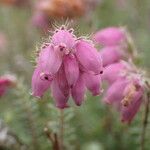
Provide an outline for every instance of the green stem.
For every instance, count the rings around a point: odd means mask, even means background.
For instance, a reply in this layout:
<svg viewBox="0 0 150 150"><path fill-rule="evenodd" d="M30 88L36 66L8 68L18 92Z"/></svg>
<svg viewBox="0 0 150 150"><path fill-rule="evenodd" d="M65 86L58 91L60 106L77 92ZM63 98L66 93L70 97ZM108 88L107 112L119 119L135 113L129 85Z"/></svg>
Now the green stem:
<svg viewBox="0 0 150 150"><path fill-rule="evenodd" d="M64 150L64 112L61 108L60 113L60 150Z"/></svg>
<svg viewBox="0 0 150 150"><path fill-rule="evenodd" d="M150 104L150 90L149 92L148 90L147 95L145 106L145 110L143 122L143 126L141 136L141 150L144 150L145 148L145 139L146 131L148 123L149 108Z"/></svg>

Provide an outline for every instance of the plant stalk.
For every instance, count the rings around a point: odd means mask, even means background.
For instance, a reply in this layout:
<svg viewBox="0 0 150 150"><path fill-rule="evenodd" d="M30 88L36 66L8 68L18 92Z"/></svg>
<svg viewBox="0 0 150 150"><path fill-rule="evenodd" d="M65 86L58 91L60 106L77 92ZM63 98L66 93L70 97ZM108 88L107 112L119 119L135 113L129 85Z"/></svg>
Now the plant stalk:
<svg viewBox="0 0 150 150"><path fill-rule="evenodd" d="M149 113L150 109L149 111L150 103L150 91L147 92L145 107L144 117L143 122L143 126L141 136L141 150L144 150L145 148L145 141L146 131L148 123L148 119Z"/></svg>

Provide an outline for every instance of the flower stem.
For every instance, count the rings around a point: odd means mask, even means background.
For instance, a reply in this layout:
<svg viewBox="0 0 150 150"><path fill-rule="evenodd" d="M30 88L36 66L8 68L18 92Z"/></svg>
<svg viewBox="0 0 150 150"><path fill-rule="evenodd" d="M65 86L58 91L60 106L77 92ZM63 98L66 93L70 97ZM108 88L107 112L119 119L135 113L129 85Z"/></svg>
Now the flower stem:
<svg viewBox="0 0 150 150"><path fill-rule="evenodd" d="M145 110L143 122L143 126L141 136L141 150L144 150L145 148L145 140L146 130L148 123L149 108L150 104L150 91L147 92L145 107Z"/></svg>
<svg viewBox="0 0 150 150"><path fill-rule="evenodd" d="M61 109L60 112L60 150L64 150L64 110Z"/></svg>

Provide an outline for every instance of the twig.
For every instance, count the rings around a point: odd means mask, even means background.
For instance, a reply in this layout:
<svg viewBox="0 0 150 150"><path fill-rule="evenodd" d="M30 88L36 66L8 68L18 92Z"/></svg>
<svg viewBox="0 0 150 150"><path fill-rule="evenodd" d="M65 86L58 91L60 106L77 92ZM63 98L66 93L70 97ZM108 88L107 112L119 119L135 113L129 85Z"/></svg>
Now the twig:
<svg viewBox="0 0 150 150"><path fill-rule="evenodd" d="M58 137L56 133L53 133L53 134L48 131L48 128L45 128L44 131L49 140L52 144L52 149L55 150L60 150L59 142L58 141Z"/></svg>
<svg viewBox="0 0 150 150"><path fill-rule="evenodd" d="M145 110L143 122L143 126L141 136L141 150L144 150L145 148L145 138L146 130L148 122L149 109L150 101L150 91L148 91L147 94L145 106Z"/></svg>

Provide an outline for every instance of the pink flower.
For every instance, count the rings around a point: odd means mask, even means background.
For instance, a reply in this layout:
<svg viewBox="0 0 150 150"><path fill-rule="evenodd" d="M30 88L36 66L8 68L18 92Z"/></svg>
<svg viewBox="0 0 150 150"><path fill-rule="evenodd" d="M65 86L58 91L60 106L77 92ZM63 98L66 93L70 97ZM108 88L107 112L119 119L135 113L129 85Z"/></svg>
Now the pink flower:
<svg viewBox="0 0 150 150"><path fill-rule="evenodd" d="M50 84L52 80L52 76L47 74L45 74L41 71L39 65L34 71L32 78L32 89L33 93L32 94L37 97L39 97L43 96L44 92L50 87Z"/></svg>
<svg viewBox="0 0 150 150"><path fill-rule="evenodd" d="M76 83L72 88L71 91L72 97L74 101L76 104L76 105L80 106L84 100L85 92L86 89L84 81L83 76L81 73Z"/></svg>
<svg viewBox="0 0 150 150"><path fill-rule="evenodd" d="M46 91L50 88L52 92L52 97L54 98L56 106L62 109L68 107L67 103L70 96L71 95L77 105L81 105L84 99L86 88L90 90L94 96L100 94L101 87L100 86L101 79L100 75L102 72L102 62L101 58L91 42L84 39L77 38L73 33L72 29L68 30L63 26L59 29L55 30L50 42L43 45L39 53L37 60L37 66L33 74L32 81L32 87L33 95L36 96L41 97L44 93Z"/></svg>
<svg viewBox="0 0 150 150"><path fill-rule="evenodd" d="M32 18L32 20L31 20L33 25L39 28L43 28L46 32L48 30L49 22L49 20L45 13L37 11L38 12L35 12Z"/></svg>
<svg viewBox="0 0 150 150"><path fill-rule="evenodd" d="M103 63L103 65L104 67L113 63L120 61L125 55L124 51L120 48L122 47L116 46L107 46L103 48L102 48L99 53L100 57L101 56Z"/></svg>
<svg viewBox="0 0 150 150"><path fill-rule="evenodd" d="M117 106L117 109L119 105L120 107L120 102L123 98L123 95L125 88L129 82L128 80L123 79L119 79L111 85L109 87L106 92L104 96L104 102L108 103L106 104L111 104Z"/></svg>
<svg viewBox="0 0 150 150"><path fill-rule="evenodd" d="M117 27L107 27L109 28L105 28L99 31L95 34L93 38L94 40L95 41L100 44L104 46L112 46L120 44L125 38L125 36L121 28Z"/></svg>
<svg viewBox="0 0 150 150"><path fill-rule="evenodd" d="M79 68L78 63L74 55L67 55L64 59L64 67L67 80L69 85L74 85L77 81L79 77Z"/></svg>
<svg viewBox="0 0 150 150"><path fill-rule="evenodd" d="M62 59L58 52L57 52L55 47L53 45L49 44L48 46L42 48L42 49L39 55L38 60L37 60L39 65L42 72L42 73L51 75L56 74L56 71L57 73L62 63Z"/></svg>
<svg viewBox="0 0 150 150"><path fill-rule="evenodd" d="M126 62L125 61L121 61L107 66L105 67L102 75L102 80L105 81L106 81L110 84L111 84L119 78L123 78L125 73L130 69L130 65Z"/></svg>
<svg viewBox="0 0 150 150"><path fill-rule="evenodd" d="M65 74L63 66L62 66L58 72L55 78L52 82L51 89L52 95L55 100L56 106L57 107L62 109L68 107L67 103L69 98L70 91L69 87Z"/></svg>
<svg viewBox="0 0 150 150"><path fill-rule="evenodd" d="M97 50L94 48L92 44L87 41L81 40L76 44L76 56L81 65L86 69L86 70L91 71L96 74L100 74L100 73L102 70L102 63L101 59L98 54Z"/></svg>
<svg viewBox="0 0 150 150"><path fill-rule="evenodd" d="M6 75L5 76L1 76L0 79L0 97L4 95L9 87L13 86L13 84L14 86L16 82L16 78L14 76Z"/></svg>
<svg viewBox="0 0 150 150"><path fill-rule="evenodd" d="M142 102L144 93L144 88L141 82L137 77L136 75L131 76L133 77L128 78L128 77L120 79L119 79L112 84L108 89L105 94L104 98L104 102L105 102L114 106L115 106L120 113L121 115L121 119L123 122L127 122L129 123L131 122L138 111Z"/></svg>
<svg viewBox="0 0 150 150"><path fill-rule="evenodd" d="M99 95L101 92L101 76L99 75L95 75L88 73L84 73L83 75L85 83L86 86L89 91L92 91L90 92L94 95L93 96Z"/></svg>
<svg viewBox="0 0 150 150"><path fill-rule="evenodd" d="M121 102L122 106L123 104L121 111L121 119L123 122L127 122L130 123L138 111L140 107L143 100L144 88L138 83L141 81L133 81L133 83L128 84L128 85L125 89L124 94L124 98Z"/></svg>

